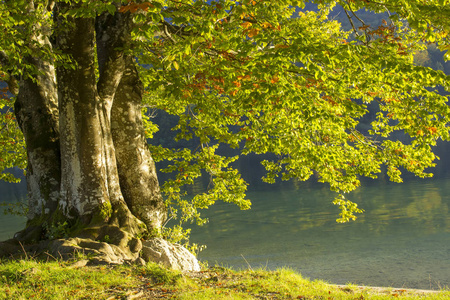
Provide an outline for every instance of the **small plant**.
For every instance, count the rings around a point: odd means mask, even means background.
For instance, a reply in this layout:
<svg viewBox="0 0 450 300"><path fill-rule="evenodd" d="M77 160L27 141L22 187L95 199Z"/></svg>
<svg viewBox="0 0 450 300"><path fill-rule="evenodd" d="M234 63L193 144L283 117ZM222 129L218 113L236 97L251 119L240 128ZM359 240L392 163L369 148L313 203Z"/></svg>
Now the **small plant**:
<svg viewBox="0 0 450 300"><path fill-rule="evenodd" d="M109 235L105 235L103 238L103 242L108 243L111 241Z"/></svg>
<svg viewBox="0 0 450 300"><path fill-rule="evenodd" d="M46 222L43 225L44 230L45 228L46 233L46 237L49 239L53 239L64 238L68 237L69 225L65 220L63 223L59 222L50 224Z"/></svg>
<svg viewBox="0 0 450 300"><path fill-rule="evenodd" d="M146 276L150 276L156 283L171 284L175 284L175 282L182 276L179 272L167 269L155 263L150 262L141 270L141 275Z"/></svg>

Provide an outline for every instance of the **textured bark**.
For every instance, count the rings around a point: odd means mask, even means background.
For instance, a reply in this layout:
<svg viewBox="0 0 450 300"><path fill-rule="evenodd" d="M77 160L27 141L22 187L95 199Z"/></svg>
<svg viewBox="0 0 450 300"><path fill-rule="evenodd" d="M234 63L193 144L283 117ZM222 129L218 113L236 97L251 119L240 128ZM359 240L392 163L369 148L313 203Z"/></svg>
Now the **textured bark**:
<svg viewBox="0 0 450 300"><path fill-rule="evenodd" d="M26 139L29 163L27 180L29 185L30 213L29 218L35 222L18 237L23 240L53 238L49 232L67 220L74 236L97 240L102 238L106 229L120 232L113 243L122 248L128 247L127 242L137 235L141 235L145 229L160 229L166 218L166 208L160 193L155 167L146 143L141 115L142 86L132 56L125 56L123 52L131 38L132 17L128 14L104 14L95 18L63 17L63 11L79 4L58 3L54 15L57 29L53 38L53 47L72 59L72 67L59 65L55 71L51 62L30 58L30 62L41 71L36 80L27 79L22 81L19 95L16 102L16 114ZM34 38L41 44L50 47L49 37L41 34ZM100 76L96 80L96 67Z"/></svg>
<svg viewBox="0 0 450 300"><path fill-rule="evenodd" d="M142 94L143 89L132 57L126 58L126 69L116 93L112 109L112 132L115 147L121 188L125 199L132 212L145 223L149 228L161 228L163 223L167 217L167 213L165 205L160 192L155 165L147 146L142 120L141 112Z"/></svg>
<svg viewBox="0 0 450 300"><path fill-rule="evenodd" d="M27 78L20 81L20 88L15 103L15 111L18 122L26 140L28 162L26 179L28 190L29 208L28 219L32 220L43 215L49 215L56 209L59 198L60 176L60 157L58 123L58 110L55 71L52 61L39 56L25 58L29 63L34 65L39 73L34 80ZM50 29L37 24L35 32L29 38L37 44L28 45L33 49L37 45L51 49L50 36ZM29 10L34 9L33 1L29 1Z"/></svg>
<svg viewBox="0 0 450 300"><path fill-rule="evenodd" d="M90 223L95 215L99 213L102 207L110 205L115 212L121 211L121 214L127 214L127 209L121 193L117 171L114 147L112 140L110 128L110 111L112 103L112 97L101 98L98 94L95 76L95 61L94 40L95 32L94 19L73 18L69 22L74 26L58 36L58 47L65 53L70 54L77 64L76 70L62 68L58 69L58 79L60 122L61 140L61 164L62 174L61 195L62 199L60 203L65 215L79 218L84 225Z"/></svg>
<svg viewBox="0 0 450 300"><path fill-rule="evenodd" d="M26 140L28 161L26 174L28 193L29 206L28 219L32 220L42 214L49 214L55 210L57 206L59 198L60 176L60 162L58 124L58 113L56 109L56 94L53 89L45 89L28 79L21 83L19 94L16 99L15 106L16 117ZM45 76L53 77L50 72Z"/></svg>
<svg viewBox="0 0 450 300"><path fill-rule="evenodd" d="M59 65L55 71L51 61L43 58L28 58L28 64L37 69L39 74L31 74L34 79L25 79L20 82L20 90L15 107L18 121L26 139L28 158L27 182L29 190L30 210L28 227L11 240L0 244L0 256L4 257L26 252L52 254L67 258L80 251L96 255L98 263L142 262L141 254L143 247L141 240L147 229L159 230L166 218L167 212L160 192L154 163L146 143L141 114L142 86L133 57L124 55L131 39L132 18L128 13L104 14L96 18L90 17L85 18L64 16L63 11L82 5L81 0L76 3L58 2L53 15L56 27L53 46L49 41L51 30L39 29L32 39L40 50L54 47L73 61L71 66ZM189 270L198 269L198 262L187 250L179 246L166 243L163 259L178 268ZM147 259L153 258L160 248L151 248L149 243L146 247ZM29 1L30 13L34 10L34 1ZM48 2L48 10L53 9L53 2ZM187 260L195 266L186 265ZM96 81L97 66L99 77Z"/></svg>

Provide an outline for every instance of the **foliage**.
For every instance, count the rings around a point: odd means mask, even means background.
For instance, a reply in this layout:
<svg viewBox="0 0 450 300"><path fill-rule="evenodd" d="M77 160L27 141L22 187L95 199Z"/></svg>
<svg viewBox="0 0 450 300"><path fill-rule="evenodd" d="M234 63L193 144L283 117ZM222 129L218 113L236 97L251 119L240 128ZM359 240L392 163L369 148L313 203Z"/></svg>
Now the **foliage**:
<svg viewBox="0 0 450 300"><path fill-rule="evenodd" d="M53 239L66 238L69 236L69 223L65 221L63 222L51 223L45 222L43 225L44 230L46 235L49 239Z"/></svg>
<svg viewBox="0 0 450 300"><path fill-rule="evenodd" d="M167 227L163 228L162 236L167 240L173 243L176 243L184 246L189 251L196 256L202 251L206 249L206 245L200 245L196 243L192 243L189 241L191 230L190 228L184 228L180 225L173 225L175 226Z"/></svg>
<svg viewBox="0 0 450 300"><path fill-rule="evenodd" d="M15 120L15 116L13 110L13 100L8 95L9 90L7 85L0 85L0 160L0 180L4 180L8 182L17 182L20 180L7 170L11 168L16 167L24 169L26 165L25 162L26 155L22 132L20 130ZM0 71L0 79L8 76Z"/></svg>
<svg viewBox="0 0 450 300"><path fill-rule="evenodd" d="M426 170L434 165L437 158L431 151L437 140L449 140L447 96L438 93L438 87L449 92L449 77L442 72L414 64L414 54L425 49L428 43L433 43L449 57L450 18L442 17L450 14L449 0L419 1L369 1L359 0L337 1L311 1L319 5L317 11L296 11L296 7L304 8L305 1L218 0L214 1L171 0L139 1L123 1L121 6L105 1L76 1L80 6L67 12L71 16L89 18L104 12L132 14L135 22L132 44L123 50L134 55L139 63L141 79L145 87L144 107L160 109L179 118L177 139L198 139L198 147L194 149L166 149L161 146L150 146L155 160L169 162L165 172L174 173L174 177L164 183L163 190L172 213L183 221L205 222L199 212L220 200L237 204L242 210L251 207L246 195L246 184L232 164L238 158L219 155L221 144L241 150L241 155L273 153L277 158L262 162L267 171L264 181L273 182L278 178L307 180L314 176L338 193L334 203L341 207L340 221L348 221L361 211L356 204L346 200L344 195L360 185L360 176L375 178L385 169L392 181L401 182L401 172L407 171L421 177L431 176ZM8 1L0 3L0 11L5 28L12 29L0 36L3 51L18 62L3 68L5 74L34 74L29 65L20 59L23 51L33 51L34 44L27 43L34 24L43 20L38 11L28 16L16 13L23 10L24 1L17 1L11 6ZM362 8L377 13L389 10L392 16L374 28L353 13ZM346 31L328 15L336 5L341 5L352 20L352 30ZM210 178L210 185L206 192L186 198L185 189L206 173ZM59 53L40 47L37 55L51 56L58 65L75 68L70 59ZM358 127L370 107L376 107L376 117L366 132ZM158 128L146 119L148 137ZM12 165L21 165L9 157L4 157ZM10 153L22 153L16 148ZM34 1L46 5L48 1Z"/></svg>
<svg viewBox="0 0 450 300"><path fill-rule="evenodd" d="M4 207L3 211L5 215L7 214L19 216L26 216L28 212L28 203L27 203L23 201L16 201L18 202L8 203L0 203L0 207Z"/></svg>
<svg viewBox="0 0 450 300"><path fill-rule="evenodd" d="M445 49L447 24L436 23L436 30L418 34L423 18L418 12L418 7L411 8L417 14L409 19L414 23L411 29L402 18L403 10L375 29L361 23L363 35L342 31L339 24L326 18L334 3L324 4L318 12L302 12L292 18L293 8L288 8L288 3L268 3L260 1L244 1L240 6L224 0L205 7L197 2L191 6L186 1L171 13L172 23L166 24L169 37L156 36L147 52L140 52L138 58L144 67L141 72L146 81L149 104L179 116L178 138L189 139L196 135L200 140L199 155L206 150L213 154L217 144L224 143L242 150L242 154L271 152L278 156L277 160L263 162L268 172L264 179L273 183L279 175L284 179L297 178L307 181L313 174L340 194L334 202L342 208L340 221L347 221L360 211L355 204L345 200L343 195L359 186L359 176L377 177L385 165L391 180L399 182L402 168L422 177L431 176L424 171L436 160L430 149L437 139L449 139L445 120L448 113L447 98L438 94L434 88L439 85L448 89L448 77L441 72L414 66L412 56L424 43L416 43L429 37L433 40L440 39L440 47ZM202 169L215 176L209 165L202 166L206 159L187 150L168 152L158 147L152 147L156 159L167 159L174 162L165 170L178 172L175 179L168 181L164 187L170 204L178 202L184 216L198 217L195 207L213 204L216 196L212 193L200 195L204 200L200 202L179 200L180 186L192 183ZM368 111L367 107L374 104L379 111L368 135L357 130L358 123ZM352 1L342 6L355 10L367 5L363 2ZM402 142L389 138L398 132L405 132L407 136ZM238 187L244 197L245 185L239 182L232 182L231 187ZM378 13L381 9L375 4L367 6ZM222 176L219 180L228 184L228 177ZM148 43L149 35L140 38ZM429 19L430 26L434 26L434 19ZM199 14L189 14L197 9Z"/></svg>

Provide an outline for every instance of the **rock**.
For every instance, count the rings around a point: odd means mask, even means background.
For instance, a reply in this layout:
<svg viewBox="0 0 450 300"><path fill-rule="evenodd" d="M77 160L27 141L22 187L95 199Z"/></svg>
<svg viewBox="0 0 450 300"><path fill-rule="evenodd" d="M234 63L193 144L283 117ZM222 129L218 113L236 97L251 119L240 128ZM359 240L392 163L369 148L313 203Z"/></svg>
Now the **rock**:
<svg viewBox="0 0 450 300"><path fill-rule="evenodd" d="M143 258L139 257L132 263L138 266L144 266L146 265L146 261Z"/></svg>
<svg viewBox="0 0 450 300"><path fill-rule="evenodd" d="M200 266L195 256L191 253L184 247L178 244L170 243L160 238L156 238L143 242L141 253L141 257L147 262L151 261L162 265L165 267L177 270L184 272L193 271L200 271Z"/></svg>
<svg viewBox="0 0 450 300"><path fill-rule="evenodd" d="M128 246L131 252L133 253L137 253L141 251L142 249L142 243L139 239L133 238L128 242Z"/></svg>

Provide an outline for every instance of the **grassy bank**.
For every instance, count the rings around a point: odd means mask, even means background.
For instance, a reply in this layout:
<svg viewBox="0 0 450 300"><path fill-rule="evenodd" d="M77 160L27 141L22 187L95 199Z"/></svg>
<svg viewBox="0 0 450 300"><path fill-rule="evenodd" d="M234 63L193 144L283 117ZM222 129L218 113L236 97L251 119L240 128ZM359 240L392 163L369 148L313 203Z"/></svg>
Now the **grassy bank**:
<svg viewBox="0 0 450 300"><path fill-rule="evenodd" d="M256 270L234 271L220 267L206 269L202 272L182 275L178 272L169 271L154 264L149 264L145 266L79 266L75 263L55 261L42 262L42 261L31 260L10 261L6 260L0 261L0 299L171 299L327 299L450 299L450 292L428 293L413 291L389 289L372 289L353 286L333 286L321 281L312 281L305 279L293 271L285 269L274 271Z"/></svg>

